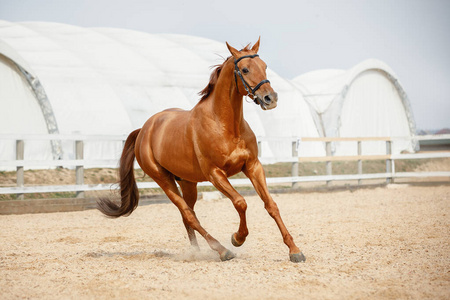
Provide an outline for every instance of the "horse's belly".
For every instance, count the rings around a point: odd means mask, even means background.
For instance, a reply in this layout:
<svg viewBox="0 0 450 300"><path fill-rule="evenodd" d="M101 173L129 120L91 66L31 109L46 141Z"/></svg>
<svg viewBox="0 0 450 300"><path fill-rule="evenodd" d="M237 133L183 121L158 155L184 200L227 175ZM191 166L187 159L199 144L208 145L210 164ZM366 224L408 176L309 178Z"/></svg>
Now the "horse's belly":
<svg viewBox="0 0 450 300"><path fill-rule="evenodd" d="M189 154L190 151L183 152L180 148L179 151L170 152L165 155L161 155L160 163L164 168L176 176L189 181L196 182L200 182L206 180L202 172L195 156Z"/></svg>

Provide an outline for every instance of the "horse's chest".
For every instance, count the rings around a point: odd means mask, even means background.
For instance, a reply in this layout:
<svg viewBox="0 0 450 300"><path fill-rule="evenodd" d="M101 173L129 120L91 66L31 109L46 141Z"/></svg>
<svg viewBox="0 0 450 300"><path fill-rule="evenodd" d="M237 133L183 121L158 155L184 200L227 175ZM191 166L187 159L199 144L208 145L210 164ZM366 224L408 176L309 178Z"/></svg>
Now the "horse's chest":
<svg viewBox="0 0 450 300"><path fill-rule="evenodd" d="M239 172L247 159L248 159L249 153L244 141L242 140L228 144L224 149L221 156L222 164L224 170L228 170L227 173L235 173Z"/></svg>

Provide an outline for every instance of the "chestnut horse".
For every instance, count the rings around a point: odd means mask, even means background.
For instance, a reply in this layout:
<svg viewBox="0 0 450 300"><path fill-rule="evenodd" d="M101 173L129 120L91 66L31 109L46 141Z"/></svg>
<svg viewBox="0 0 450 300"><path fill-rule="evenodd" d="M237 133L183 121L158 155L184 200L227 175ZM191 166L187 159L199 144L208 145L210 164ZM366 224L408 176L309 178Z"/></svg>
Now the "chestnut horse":
<svg viewBox="0 0 450 300"><path fill-rule="evenodd" d="M191 245L198 248L195 230L205 239L211 248L217 251L222 261L234 258L234 254L223 246L201 226L193 209L197 199L197 182L209 181L221 192L231 200L240 217L240 224L237 232L231 236L232 244L237 247L243 244L248 234L246 219L247 202L232 186L227 178L241 171L250 179L256 191L264 203L266 210L275 221L289 250L289 255L292 262L305 261L305 257L296 245L283 222L278 208L268 191L264 170L258 158L257 140L252 130L243 117L243 96L251 96L263 110L274 109L277 105L277 95L266 78L266 64L258 57L259 41L251 49L248 45L240 52L226 43L232 56L212 72L209 84L200 92L201 100L192 110L170 109L157 113L148 120L143 127L132 132L126 140L120 162L120 178L121 200L120 206L107 199L100 199L98 209L110 218L130 215L138 204L139 195L134 176L133 162L136 157L141 169L156 182L180 211ZM178 190L176 180L181 188L182 194Z"/></svg>

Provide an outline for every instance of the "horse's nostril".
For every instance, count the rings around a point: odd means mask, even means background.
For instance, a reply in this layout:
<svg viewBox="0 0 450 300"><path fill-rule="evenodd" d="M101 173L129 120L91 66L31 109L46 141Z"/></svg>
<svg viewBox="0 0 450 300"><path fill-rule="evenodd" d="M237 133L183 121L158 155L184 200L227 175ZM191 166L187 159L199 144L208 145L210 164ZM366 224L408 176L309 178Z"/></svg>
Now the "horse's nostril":
<svg viewBox="0 0 450 300"><path fill-rule="evenodd" d="M271 97L269 95L265 95L267 96L264 96L264 101L266 104L270 104L271 102Z"/></svg>

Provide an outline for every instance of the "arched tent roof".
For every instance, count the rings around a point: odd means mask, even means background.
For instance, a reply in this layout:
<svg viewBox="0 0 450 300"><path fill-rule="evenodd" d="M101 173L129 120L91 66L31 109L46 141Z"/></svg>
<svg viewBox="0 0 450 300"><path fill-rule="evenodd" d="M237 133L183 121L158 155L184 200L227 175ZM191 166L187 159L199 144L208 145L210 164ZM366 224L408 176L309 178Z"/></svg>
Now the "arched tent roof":
<svg viewBox="0 0 450 300"><path fill-rule="evenodd" d="M405 150L411 152L415 150L416 144L412 138L415 133L415 123L410 104L407 96L393 70L383 62L373 59L368 59L348 70L318 70L301 75L292 80L295 85L302 93L304 98L317 113L320 119L322 134L329 137L369 137L374 136L411 137L407 140L399 140L394 143L394 154ZM351 145L342 143L336 146L335 152L342 154L354 153L357 148ZM380 153L385 152L385 145L378 142L371 145L366 153Z"/></svg>
<svg viewBox="0 0 450 300"><path fill-rule="evenodd" d="M12 23L0 20L0 59L2 76L14 77L16 83L0 97L0 110L14 118L26 120L34 116L37 123L22 122L20 133L101 134L126 134L139 127L153 114L168 107L191 108L199 101L198 93L208 82L212 66L222 63L229 54L224 43L197 37L165 34L151 34L129 30L106 28L85 28L57 23L31 22ZM319 136L308 106L302 96L293 85L269 69L268 77L279 96L279 108L265 112L253 104L244 104L244 115L257 136ZM105 147L96 147L103 150L85 150L85 158L116 156L119 149L109 150ZM52 146L53 157L73 157L72 147L62 144ZM263 155L282 157L289 154L279 152L275 142L263 148ZM16 126L6 123L0 117L0 133L18 133ZM30 94L11 106L12 95L18 95L17 90L30 90ZM28 151L28 159L41 159L43 151ZM9 159L2 155L1 159ZM28 105L28 109L21 109Z"/></svg>

